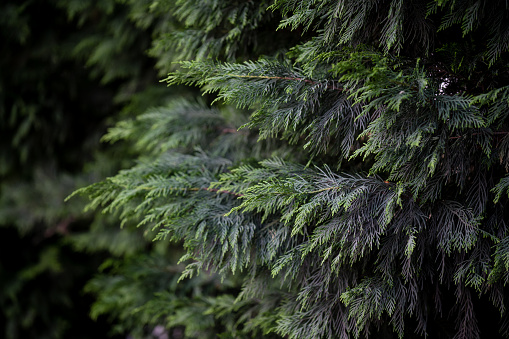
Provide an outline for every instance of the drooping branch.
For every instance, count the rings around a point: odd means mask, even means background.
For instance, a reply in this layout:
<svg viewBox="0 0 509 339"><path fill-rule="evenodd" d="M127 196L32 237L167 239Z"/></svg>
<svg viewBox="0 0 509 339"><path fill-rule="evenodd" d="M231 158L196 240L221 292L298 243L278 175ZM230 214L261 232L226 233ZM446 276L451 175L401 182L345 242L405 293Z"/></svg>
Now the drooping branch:
<svg viewBox="0 0 509 339"><path fill-rule="evenodd" d="M505 135L509 134L509 131L496 131L491 133L494 135ZM449 139L458 139L463 137L465 135L461 135L459 136L449 137ZM472 133L472 135L479 135L482 133Z"/></svg>
<svg viewBox="0 0 509 339"><path fill-rule="evenodd" d="M313 85L319 84L320 82L304 78L292 77L269 76L255 75L245 75L231 74L227 74L227 76L242 78L264 79L284 80L293 81L298 81L307 83ZM342 91L344 91L344 87L337 87L333 81L334 85L327 85L327 89Z"/></svg>
<svg viewBox="0 0 509 339"><path fill-rule="evenodd" d="M195 187L189 188L169 187L168 190L175 191L200 191L202 190L212 192L227 194L233 195L239 197L244 196L244 195L240 193L236 193L232 191L218 189L205 187L201 187L199 188ZM156 187L150 186L140 186L139 189L146 190L151 190L156 189Z"/></svg>

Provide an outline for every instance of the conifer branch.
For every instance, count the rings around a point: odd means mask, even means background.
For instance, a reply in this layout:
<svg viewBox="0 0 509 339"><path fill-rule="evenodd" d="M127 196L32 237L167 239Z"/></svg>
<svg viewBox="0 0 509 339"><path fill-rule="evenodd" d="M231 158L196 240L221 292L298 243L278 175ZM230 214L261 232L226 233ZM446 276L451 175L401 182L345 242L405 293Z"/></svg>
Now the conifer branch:
<svg viewBox="0 0 509 339"><path fill-rule="evenodd" d="M233 195L239 197L245 196L244 195L240 193L236 193L231 191L218 189L214 188L202 187L199 188L195 187L188 188L170 187L165 187L165 189L172 191L184 191L182 192L191 191L206 191L219 193ZM156 189L157 189L157 187L145 186L140 186L136 188L138 189L145 190L149 190L150 191ZM128 186L124 186L125 189Z"/></svg>
<svg viewBox="0 0 509 339"><path fill-rule="evenodd" d="M144 159L137 166L85 191L93 199L92 206L120 212L121 220L141 220L141 225L161 230L156 239L170 238L184 243L185 259L194 259L183 276L191 276L199 270L216 271L225 277L237 272L243 284L238 302L255 302L270 311L243 313L238 324L245 325L238 333L225 332L225 336L258 337L249 330L263 328L263 332L294 338L406 337L411 323L419 336L479 339L475 313L477 306L492 301L508 323L506 288L509 278L509 224L508 219L509 187L509 138L505 138L509 117L508 37L509 15L504 1L437 1L274 0L272 15L285 14L279 26L309 32L286 40L293 43L282 55L279 44L270 51L257 54L250 46L260 46L260 36L248 37L267 17L265 2L197 1L177 1L178 16L191 29L173 34L187 60L165 80L170 84L197 86L223 105L213 112L204 105L173 105L111 130L109 140L133 140ZM249 136L236 130L239 125L250 127ZM215 313L233 315L216 305ZM271 304L262 296L279 295ZM447 322L439 331L432 321ZM451 285L458 291L454 297L448 293ZM287 29L277 31L285 41ZM481 302L469 300L473 292ZM266 327L264 315L273 320ZM286 287L284 296L276 285ZM212 198L211 193L230 195ZM395 334L386 334L392 325Z"/></svg>
<svg viewBox="0 0 509 339"><path fill-rule="evenodd" d="M280 80L295 81L304 82L313 85L319 84L320 82L312 80L305 78L292 77L278 76L273 76L253 75L249 75L229 74L225 74L228 76L238 78L243 78L264 79L271 79ZM343 91L345 89L342 87L338 87L334 85L327 85L327 89Z"/></svg>
<svg viewBox="0 0 509 339"><path fill-rule="evenodd" d="M509 134L509 131L494 131L496 132L491 132L492 135L505 135ZM463 135L458 136L450 137L448 138L450 139L458 139L463 137ZM482 135L482 133L473 133L470 135Z"/></svg>

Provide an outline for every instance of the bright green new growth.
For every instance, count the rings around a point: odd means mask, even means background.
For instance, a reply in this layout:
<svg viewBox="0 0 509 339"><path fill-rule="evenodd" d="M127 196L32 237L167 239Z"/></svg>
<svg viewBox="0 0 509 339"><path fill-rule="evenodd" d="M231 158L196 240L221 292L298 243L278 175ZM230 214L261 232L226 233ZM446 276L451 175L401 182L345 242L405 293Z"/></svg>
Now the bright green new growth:
<svg viewBox="0 0 509 339"><path fill-rule="evenodd" d="M177 3L176 15L190 27L172 35L189 60L196 45L209 51L206 56L201 51L190 61L184 61L165 80L171 85L199 86L215 108L209 108L203 102L175 101L167 107L154 109L131 121L121 122L109 131L105 140L129 139L144 155L136 166L78 192L91 197L90 207L118 213L123 222L133 220L156 233L153 239L181 241L186 251L181 261L191 260L182 277L194 277L198 271L219 272L225 280L234 276L242 281L242 290L235 300L236 326L224 331L224 336L255 336L260 333L292 338L406 337L477 338L494 329L508 337L507 284L509 277L509 231L507 222L509 150L508 119L509 78L507 72L509 45L509 10L505 1L302 1L278 0L268 8L281 20L274 38L302 34L292 45L271 45L272 53L240 51L248 36L255 41L264 35L265 2L248 2L257 15L236 17L247 11L244 3L216 1ZM207 37L227 22L224 34L209 47ZM264 312L246 312L243 303L256 303ZM210 311L220 320L226 315L218 305ZM209 7L216 11L209 19L203 16ZM219 305L229 297L221 296L215 301ZM233 34L231 24L243 32ZM179 323L168 321L168 328Z"/></svg>

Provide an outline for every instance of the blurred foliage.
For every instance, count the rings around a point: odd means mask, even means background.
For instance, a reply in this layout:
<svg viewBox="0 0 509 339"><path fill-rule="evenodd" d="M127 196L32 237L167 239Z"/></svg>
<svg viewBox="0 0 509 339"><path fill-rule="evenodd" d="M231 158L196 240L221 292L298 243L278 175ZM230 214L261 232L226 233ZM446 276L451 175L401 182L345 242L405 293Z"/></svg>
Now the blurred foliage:
<svg viewBox="0 0 509 339"><path fill-rule="evenodd" d="M99 140L115 116L145 109L152 105L163 104L170 94L164 85L158 84L152 61L146 54L156 24L148 23L142 27L133 23L130 18L132 8L127 4L115 1L3 1L0 5L0 142L0 308L0 338L77 338L104 337L112 330L103 317L94 322L89 317L92 298L83 292L84 286L105 259L111 257L120 258L132 256L151 247L137 229L127 225L121 233L114 217L82 213L83 202L76 200L64 204L65 197L78 187L105 177L132 163L130 148L125 145L104 147Z"/></svg>

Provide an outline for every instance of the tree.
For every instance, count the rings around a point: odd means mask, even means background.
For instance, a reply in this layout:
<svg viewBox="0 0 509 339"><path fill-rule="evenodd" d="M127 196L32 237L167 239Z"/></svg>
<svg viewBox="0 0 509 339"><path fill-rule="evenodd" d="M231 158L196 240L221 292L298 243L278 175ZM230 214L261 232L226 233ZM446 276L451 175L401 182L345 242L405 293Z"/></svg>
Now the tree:
<svg viewBox="0 0 509 339"><path fill-rule="evenodd" d="M154 231L154 240L183 242L185 252L180 261L188 263L181 280L214 271L228 281L239 278L243 288L208 297L208 313L216 316L205 327L223 331L224 336L270 335L292 337L388 337L478 338L494 331L508 337L507 284L509 277L509 235L507 211L509 184L508 88L509 10L505 1L349 1L277 0L273 2L177 1L175 15L185 26L156 41L152 51L162 57L165 48L182 52L168 55L185 58L165 79L171 85L189 85L201 87L206 100L182 99L140 115L137 119L119 122L104 138L111 141L131 140L142 155L138 164L108 179L77 191L92 198L89 207L117 213L123 222L137 221L140 227ZM160 295L137 311L171 329L183 325L187 331L193 322L181 320L173 307L176 297ZM276 27L268 44L266 29ZM190 310L189 304L181 303L179 310ZM197 331L194 337L207 336Z"/></svg>

